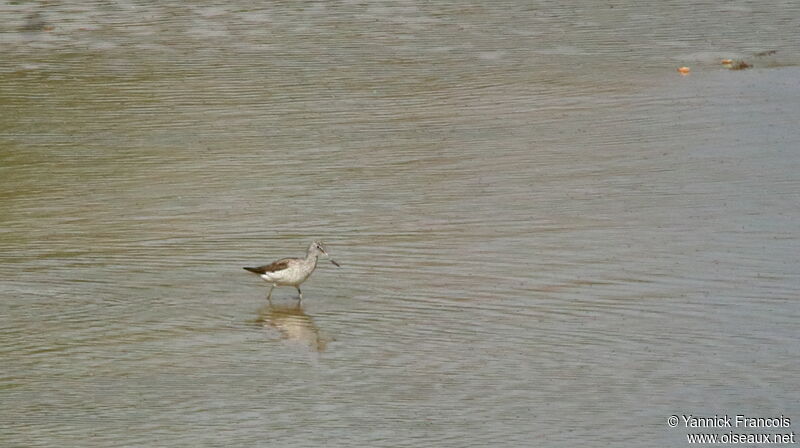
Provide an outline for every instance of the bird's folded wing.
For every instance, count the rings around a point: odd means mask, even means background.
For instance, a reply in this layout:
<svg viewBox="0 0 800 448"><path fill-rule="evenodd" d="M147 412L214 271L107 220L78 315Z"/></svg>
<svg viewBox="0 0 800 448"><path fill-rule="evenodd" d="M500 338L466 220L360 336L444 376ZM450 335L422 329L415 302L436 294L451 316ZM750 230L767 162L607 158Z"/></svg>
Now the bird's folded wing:
<svg viewBox="0 0 800 448"><path fill-rule="evenodd" d="M264 274L270 272L274 272L282 270L287 268L289 264L289 259L283 259L274 262L270 264L257 267L245 267L244 269L257 274Z"/></svg>

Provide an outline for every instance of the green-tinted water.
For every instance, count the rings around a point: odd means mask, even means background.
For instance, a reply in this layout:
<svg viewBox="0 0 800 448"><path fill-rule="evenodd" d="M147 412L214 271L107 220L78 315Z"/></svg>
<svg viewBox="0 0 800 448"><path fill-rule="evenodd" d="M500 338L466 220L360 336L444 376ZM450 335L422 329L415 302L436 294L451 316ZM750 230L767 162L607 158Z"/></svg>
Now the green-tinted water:
<svg viewBox="0 0 800 448"><path fill-rule="evenodd" d="M687 431L666 426L671 414L800 415L798 322L800 317L800 134L800 77L797 33L800 11L796 2L451 2L290 2L260 6L237 1L191 7L178 2L2 2L0 10L0 446L13 446L683 446ZM324 239L343 269L323 263L305 286L301 309L291 288L276 289L272 308L265 303L266 285L240 267L302 253L312 238ZM722 57L745 58L756 68L735 73L718 65ZM675 73L682 64L694 69L688 78ZM772 48L779 53L761 58L752 54Z"/></svg>

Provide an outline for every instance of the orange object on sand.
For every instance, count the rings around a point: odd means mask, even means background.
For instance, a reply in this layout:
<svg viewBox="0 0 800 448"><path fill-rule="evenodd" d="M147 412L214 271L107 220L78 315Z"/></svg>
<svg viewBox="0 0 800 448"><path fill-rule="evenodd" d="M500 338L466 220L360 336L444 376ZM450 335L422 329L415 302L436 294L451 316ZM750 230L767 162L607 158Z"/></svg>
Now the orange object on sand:
<svg viewBox="0 0 800 448"><path fill-rule="evenodd" d="M676 70L683 75L686 75L690 73L690 68L685 66L681 67Z"/></svg>
<svg viewBox="0 0 800 448"><path fill-rule="evenodd" d="M722 59L721 62L722 65L731 65L733 62L733 60L731 59Z"/></svg>

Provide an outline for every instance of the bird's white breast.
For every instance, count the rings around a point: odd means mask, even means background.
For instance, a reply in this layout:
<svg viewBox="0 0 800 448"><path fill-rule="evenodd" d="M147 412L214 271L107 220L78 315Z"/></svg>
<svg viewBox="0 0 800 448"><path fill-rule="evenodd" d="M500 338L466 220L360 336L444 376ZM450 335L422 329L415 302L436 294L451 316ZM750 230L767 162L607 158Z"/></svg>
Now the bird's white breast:
<svg viewBox="0 0 800 448"><path fill-rule="evenodd" d="M315 266L313 265L305 265L305 263L291 263L286 269L274 272L268 272L261 275L264 280L279 285L295 286L301 284L312 272Z"/></svg>

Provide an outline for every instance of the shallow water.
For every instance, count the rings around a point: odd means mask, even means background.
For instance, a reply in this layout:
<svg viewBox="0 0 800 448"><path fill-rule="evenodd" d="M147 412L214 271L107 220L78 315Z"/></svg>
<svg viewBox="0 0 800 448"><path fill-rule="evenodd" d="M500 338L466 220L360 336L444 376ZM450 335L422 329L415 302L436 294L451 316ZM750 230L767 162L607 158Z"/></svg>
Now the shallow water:
<svg viewBox="0 0 800 448"><path fill-rule="evenodd" d="M261 9L244 2L191 7L175 2L0 3L0 360L0 445L7 446L683 446L687 431L666 426L670 414L740 414L800 418L799 322L800 270L800 80L797 33L800 9L795 2L610 2L489 2L474 4L406 1L274 4ZM313 238L324 239L342 269L323 261L303 288L305 299L299 308L292 288L276 289L271 307L264 299L268 286L240 267L300 254ZM717 63L723 57L746 58L755 69L729 72ZM693 67L689 77L674 72L681 64ZM775 56L752 56L775 48Z"/></svg>

